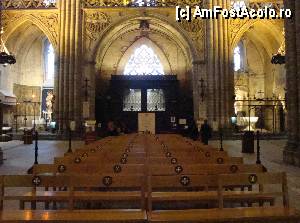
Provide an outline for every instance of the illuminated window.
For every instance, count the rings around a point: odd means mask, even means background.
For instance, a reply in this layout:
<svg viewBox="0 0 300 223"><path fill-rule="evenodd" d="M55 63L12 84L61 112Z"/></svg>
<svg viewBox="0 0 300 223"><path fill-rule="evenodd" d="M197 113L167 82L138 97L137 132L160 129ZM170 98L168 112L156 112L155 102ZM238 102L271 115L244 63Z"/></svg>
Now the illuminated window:
<svg viewBox="0 0 300 223"><path fill-rule="evenodd" d="M165 98L164 91L161 89L147 89L147 111L164 111L166 110L165 105Z"/></svg>
<svg viewBox="0 0 300 223"><path fill-rule="evenodd" d="M44 62L45 74L44 81L46 85L54 85L54 81L55 63L55 54L54 49L52 45L47 38L44 43Z"/></svg>
<svg viewBox="0 0 300 223"><path fill-rule="evenodd" d="M240 46L237 46L234 50L234 71L239 71L241 68L241 60L242 62L241 57L241 51Z"/></svg>
<svg viewBox="0 0 300 223"><path fill-rule="evenodd" d="M164 75L163 67L159 59L152 49L145 45L142 45L134 51L133 55L130 58L125 67L124 71L124 75Z"/></svg>
<svg viewBox="0 0 300 223"><path fill-rule="evenodd" d="M141 89L129 89L127 90L126 90L124 95L123 102L123 111L141 111Z"/></svg>

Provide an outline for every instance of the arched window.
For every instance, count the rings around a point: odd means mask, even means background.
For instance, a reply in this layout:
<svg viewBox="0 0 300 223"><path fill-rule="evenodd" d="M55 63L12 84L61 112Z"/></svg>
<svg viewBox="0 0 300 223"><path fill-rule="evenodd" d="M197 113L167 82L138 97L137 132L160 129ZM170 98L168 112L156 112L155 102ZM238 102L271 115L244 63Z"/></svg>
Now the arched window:
<svg viewBox="0 0 300 223"><path fill-rule="evenodd" d="M55 85L54 84L54 80L55 62L55 56L54 49L52 45L47 38L44 43L44 69L45 67L44 85L51 86Z"/></svg>
<svg viewBox="0 0 300 223"><path fill-rule="evenodd" d="M125 67L124 71L124 75L164 75L163 67L158 57L154 52L152 49L145 45L141 45L140 47L135 50L133 54L130 58Z"/></svg>
<svg viewBox="0 0 300 223"><path fill-rule="evenodd" d="M241 40L237 45L235 49L234 50L234 71L245 71L246 67L246 62L247 60L246 55L246 51L244 43L244 40Z"/></svg>
<svg viewBox="0 0 300 223"><path fill-rule="evenodd" d="M239 45L234 49L234 71L238 71L241 70L241 60L242 62L241 53L241 49Z"/></svg>

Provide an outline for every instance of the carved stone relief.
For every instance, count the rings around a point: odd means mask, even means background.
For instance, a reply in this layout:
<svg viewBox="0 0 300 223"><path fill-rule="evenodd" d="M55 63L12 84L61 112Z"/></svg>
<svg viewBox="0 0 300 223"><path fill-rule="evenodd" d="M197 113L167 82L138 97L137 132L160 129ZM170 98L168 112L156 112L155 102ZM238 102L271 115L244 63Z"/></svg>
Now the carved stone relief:
<svg viewBox="0 0 300 223"><path fill-rule="evenodd" d="M16 27L20 23L26 20L30 21L35 24L46 34L51 35L47 37L49 37L53 43L55 48L57 46L58 42L58 28L59 24L58 17L58 13L48 13L32 12L28 13L25 11L21 11L15 12L17 11L7 12L7 11L3 13L3 23L4 30L8 30L8 29ZM42 24L43 27L40 26L36 24L37 22Z"/></svg>
<svg viewBox="0 0 300 223"><path fill-rule="evenodd" d="M87 37L88 43L88 48L90 48L92 42L97 40L97 38L101 35L102 31L110 25L111 21L111 19L106 13L102 12L86 12L85 17L85 36Z"/></svg>

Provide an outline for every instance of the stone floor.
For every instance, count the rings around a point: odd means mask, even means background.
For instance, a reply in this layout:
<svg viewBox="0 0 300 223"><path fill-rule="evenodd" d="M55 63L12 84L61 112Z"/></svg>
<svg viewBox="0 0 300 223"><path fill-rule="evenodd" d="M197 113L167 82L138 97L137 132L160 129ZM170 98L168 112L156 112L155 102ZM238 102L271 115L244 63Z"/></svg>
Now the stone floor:
<svg viewBox="0 0 300 223"><path fill-rule="evenodd" d="M261 143L261 158L262 164L266 166L269 171L285 171L288 175L288 181L290 200L290 205L299 209L300 209L300 169L296 167L285 165L282 161L282 151L286 142L285 140L263 140ZM0 168L0 174L26 174L27 169L31 167L34 161L34 145L25 145L20 141L12 141L7 143L0 143L4 154L4 164ZM38 156L39 163L52 163L54 157L63 155L68 149L68 141L40 141L39 144L39 158ZM256 154L241 154L241 141L235 140L229 140L224 142L224 148L228 151L231 156L243 156L245 163L255 163L256 159ZM84 144L80 141L76 141L71 144L73 149ZM211 140L210 144L218 147L220 142Z"/></svg>

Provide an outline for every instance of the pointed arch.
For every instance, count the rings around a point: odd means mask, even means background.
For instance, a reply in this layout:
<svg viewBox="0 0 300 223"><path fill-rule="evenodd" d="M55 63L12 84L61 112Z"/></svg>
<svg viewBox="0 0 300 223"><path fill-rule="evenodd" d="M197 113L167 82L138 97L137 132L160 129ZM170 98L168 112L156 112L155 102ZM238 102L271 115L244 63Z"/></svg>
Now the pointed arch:
<svg viewBox="0 0 300 223"><path fill-rule="evenodd" d="M172 74L172 72L170 64L166 56L162 50L152 41L149 39L144 37L136 41L131 45L127 48L120 60L118 65L117 74L124 74L124 73L126 66L131 58L135 53L137 49L144 45L145 46L152 50L153 52L157 57L157 59L161 65L162 66L160 71L158 70L157 69L157 73L166 74Z"/></svg>
<svg viewBox="0 0 300 223"><path fill-rule="evenodd" d="M11 35L12 35L26 24L31 23L41 30L42 33L48 38L50 42L53 46L56 52L58 49L58 39L57 41L58 35L58 13L54 12L50 13L40 13L32 14L21 12L25 14L18 15L20 14L6 14L5 16L8 21L7 24L9 24L5 28L5 32L3 36L3 41L6 42L8 41Z"/></svg>

